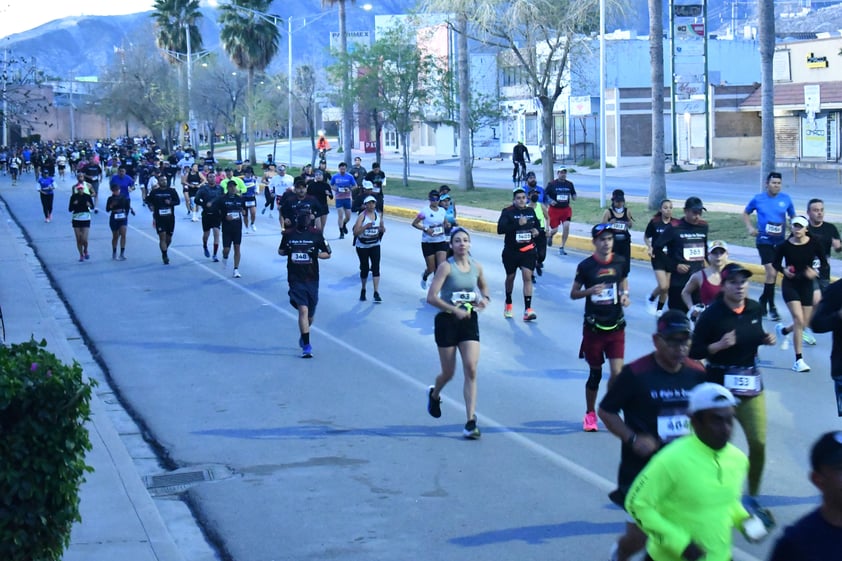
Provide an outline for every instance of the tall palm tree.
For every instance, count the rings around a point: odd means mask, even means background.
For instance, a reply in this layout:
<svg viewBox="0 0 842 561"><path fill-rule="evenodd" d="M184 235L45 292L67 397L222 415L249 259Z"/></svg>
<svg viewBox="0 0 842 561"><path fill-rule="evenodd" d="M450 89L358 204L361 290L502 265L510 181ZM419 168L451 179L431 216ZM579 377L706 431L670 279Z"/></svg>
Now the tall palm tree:
<svg viewBox="0 0 842 561"><path fill-rule="evenodd" d="M652 119L651 123L652 129L652 150L650 184L648 198L648 207L655 211L661 200L666 199L665 158L664 141L665 137L664 116L664 69L663 28L663 0L648 0L649 24L650 28L649 37Z"/></svg>
<svg viewBox="0 0 842 561"><path fill-rule="evenodd" d="M220 41L234 64L239 68L248 72L248 97L246 108L247 133L249 142L249 159L253 165L256 161L255 142L251 117L253 104L254 76L256 71L264 71L279 50L279 33L276 23L279 19L266 12L272 0L239 0L237 5L225 4L220 7Z"/></svg>
<svg viewBox="0 0 842 561"><path fill-rule="evenodd" d="M343 154L346 161L352 160L351 152L353 145L353 123L352 104L349 98L348 87L350 80L349 73L351 69L346 67L344 71L341 87L341 97L343 118L342 121L342 144ZM322 6L338 6L339 22L340 51L343 61L347 61L348 52L347 39L346 4L347 0L322 0Z"/></svg>

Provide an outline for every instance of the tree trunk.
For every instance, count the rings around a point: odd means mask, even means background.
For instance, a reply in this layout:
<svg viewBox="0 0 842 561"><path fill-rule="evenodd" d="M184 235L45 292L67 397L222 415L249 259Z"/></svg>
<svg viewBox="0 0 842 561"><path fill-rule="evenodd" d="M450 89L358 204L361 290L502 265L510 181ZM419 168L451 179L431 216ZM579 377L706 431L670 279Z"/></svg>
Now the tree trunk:
<svg viewBox="0 0 842 561"><path fill-rule="evenodd" d="M402 136L402 148L401 146L403 157L403 186L408 187L409 164L408 143L408 133L404 133Z"/></svg>
<svg viewBox="0 0 842 561"><path fill-rule="evenodd" d="M459 149L460 169L457 190L474 190L472 171L473 160L471 154L470 105L471 101L467 30L467 14L461 11L457 17L457 43L458 55L457 62L459 109Z"/></svg>
<svg viewBox="0 0 842 561"><path fill-rule="evenodd" d="M375 134L375 162L381 162L382 156L382 148L381 143L382 127L377 110L372 110L372 120L374 124Z"/></svg>
<svg viewBox="0 0 842 561"><path fill-rule="evenodd" d="M553 113L554 99L547 96L541 96L540 98L542 109L541 121L543 146L541 147L542 169L542 186L553 179L553 168L554 164L553 157L553 147L554 143L553 134Z"/></svg>
<svg viewBox="0 0 842 561"><path fill-rule="evenodd" d="M353 162L352 150L353 146L353 115L352 108L353 104L349 98L349 86L351 69L347 63L348 48L347 43L346 14L346 0L339 0L338 4L339 10L339 20L340 50L343 56L343 63L345 67L343 71L342 92L342 110L343 114L342 125L342 144L343 154L342 159L347 162Z"/></svg>
<svg viewBox="0 0 842 561"><path fill-rule="evenodd" d="M760 53L761 57L761 118L762 122L761 135L761 179L760 183L761 191L764 187L766 175L775 169L776 159L774 124L774 100L773 61L775 41L774 0L759 0L758 13Z"/></svg>
<svg viewBox="0 0 842 561"><path fill-rule="evenodd" d="M664 106L663 93L664 89L663 10L662 0L648 0L650 29L649 36L651 80L652 132L652 154L648 205L651 210L657 210L661 201L666 198L664 134Z"/></svg>
<svg viewBox="0 0 842 561"><path fill-rule="evenodd" d="M247 86L248 90L246 108L246 132L248 139L248 157L252 165L256 164L256 158L255 137L253 129L252 116L253 102L254 94L253 90L254 82L254 68L248 68L248 82Z"/></svg>

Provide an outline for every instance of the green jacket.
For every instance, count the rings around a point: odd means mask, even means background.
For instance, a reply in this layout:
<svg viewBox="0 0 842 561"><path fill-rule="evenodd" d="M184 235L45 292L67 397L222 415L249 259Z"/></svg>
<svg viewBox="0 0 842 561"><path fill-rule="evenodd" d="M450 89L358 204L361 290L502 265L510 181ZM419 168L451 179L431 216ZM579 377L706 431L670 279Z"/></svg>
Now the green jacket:
<svg viewBox="0 0 842 561"><path fill-rule="evenodd" d="M674 441L655 455L635 480L626 498L625 507L648 537L647 550L654 561L683 561L682 554L692 540L706 552L704 561L730 561L732 557L732 530L750 516L740 502L742 488L748 471L748 458L731 443L717 451L704 444L694 433Z"/></svg>

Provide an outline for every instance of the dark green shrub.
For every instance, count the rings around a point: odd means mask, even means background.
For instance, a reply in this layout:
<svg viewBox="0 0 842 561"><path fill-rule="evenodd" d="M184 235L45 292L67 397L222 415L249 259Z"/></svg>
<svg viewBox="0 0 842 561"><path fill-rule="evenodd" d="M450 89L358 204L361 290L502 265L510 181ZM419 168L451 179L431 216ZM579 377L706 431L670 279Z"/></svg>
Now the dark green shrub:
<svg viewBox="0 0 842 561"><path fill-rule="evenodd" d="M73 523L79 520L79 491L85 473L93 470L85 462L85 456L91 445L85 422L90 419L90 399L95 381L84 382L80 365L74 361L72 367L61 363L56 356L46 350L46 341L0 346L0 559L7 561L59 561L69 543Z"/></svg>

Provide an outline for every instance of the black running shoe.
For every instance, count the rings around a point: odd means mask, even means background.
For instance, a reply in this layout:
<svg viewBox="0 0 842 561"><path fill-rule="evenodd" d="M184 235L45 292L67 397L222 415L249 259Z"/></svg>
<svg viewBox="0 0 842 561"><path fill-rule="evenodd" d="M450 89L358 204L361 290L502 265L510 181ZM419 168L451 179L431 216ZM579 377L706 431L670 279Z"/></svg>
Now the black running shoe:
<svg viewBox="0 0 842 561"><path fill-rule="evenodd" d="M373 295L374 302L377 303L382 303L382 299L379 293L375 291Z"/></svg>
<svg viewBox="0 0 842 561"><path fill-rule="evenodd" d="M467 439L475 440L480 438L481 434L476 422L476 417L474 416L471 420L467 422L463 430L463 436Z"/></svg>
<svg viewBox="0 0 842 561"><path fill-rule="evenodd" d="M780 315L775 307L770 307L769 309L768 316L769 320L777 322L781 321Z"/></svg>
<svg viewBox="0 0 842 561"><path fill-rule="evenodd" d="M442 413L441 410L441 398L435 399L431 396L434 390L434 386L430 386L428 390L428 403L427 408L430 415L435 418L440 418Z"/></svg>

